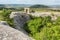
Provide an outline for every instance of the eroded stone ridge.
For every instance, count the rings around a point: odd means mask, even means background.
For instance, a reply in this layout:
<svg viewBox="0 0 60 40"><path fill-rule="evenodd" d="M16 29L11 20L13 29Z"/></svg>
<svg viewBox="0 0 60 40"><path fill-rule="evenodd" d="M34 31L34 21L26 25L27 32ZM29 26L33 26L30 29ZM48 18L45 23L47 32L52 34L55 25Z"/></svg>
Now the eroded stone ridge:
<svg viewBox="0 0 60 40"><path fill-rule="evenodd" d="M30 20L30 16L28 14L17 12L12 12L10 16L10 18L13 18L14 20L15 28L19 30L20 30L20 28L24 26L25 23L29 20Z"/></svg>
<svg viewBox="0 0 60 40"><path fill-rule="evenodd" d="M21 31L19 31L15 29L10 27L11 26L5 25L0 25L0 40L33 40L29 37L27 37L29 36L25 34Z"/></svg>

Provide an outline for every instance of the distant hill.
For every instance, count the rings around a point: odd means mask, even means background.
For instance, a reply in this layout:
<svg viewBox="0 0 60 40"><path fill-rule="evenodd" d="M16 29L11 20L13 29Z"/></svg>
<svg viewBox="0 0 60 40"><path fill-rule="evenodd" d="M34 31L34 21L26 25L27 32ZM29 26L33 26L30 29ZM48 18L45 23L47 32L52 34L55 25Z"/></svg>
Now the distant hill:
<svg viewBox="0 0 60 40"><path fill-rule="evenodd" d="M6 7L28 7L32 5L30 4L0 4L0 8L1 6Z"/></svg>
<svg viewBox="0 0 60 40"><path fill-rule="evenodd" d="M60 5L50 5L50 7L55 8L60 8Z"/></svg>
<svg viewBox="0 0 60 40"><path fill-rule="evenodd" d="M29 7L31 8L46 8L50 7L45 5L41 5L37 4L39 5L33 5Z"/></svg>
<svg viewBox="0 0 60 40"><path fill-rule="evenodd" d="M1 4L0 3L0 7L5 7L5 5Z"/></svg>
<svg viewBox="0 0 60 40"><path fill-rule="evenodd" d="M47 5L49 6L45 5L37 4L36 5L28 4L0 4L0 8L13 8L17 7L17 8L21 7L25 7L36 8L60 8L60 5Z"/></svg>

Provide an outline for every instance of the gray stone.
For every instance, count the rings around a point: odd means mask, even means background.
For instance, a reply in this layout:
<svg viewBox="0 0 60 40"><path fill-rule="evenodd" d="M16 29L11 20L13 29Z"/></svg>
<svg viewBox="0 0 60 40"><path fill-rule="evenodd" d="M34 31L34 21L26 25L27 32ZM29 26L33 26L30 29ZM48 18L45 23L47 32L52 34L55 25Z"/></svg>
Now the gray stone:
<svg viewBox="0 0 60 40"><path fill-rule="evenodd" d="M21 31L19 31L15 29L10 27L11 26L4 25L0 25L0 40L32 40L32 38L31 38L27 35L25 34Z"/></svg>

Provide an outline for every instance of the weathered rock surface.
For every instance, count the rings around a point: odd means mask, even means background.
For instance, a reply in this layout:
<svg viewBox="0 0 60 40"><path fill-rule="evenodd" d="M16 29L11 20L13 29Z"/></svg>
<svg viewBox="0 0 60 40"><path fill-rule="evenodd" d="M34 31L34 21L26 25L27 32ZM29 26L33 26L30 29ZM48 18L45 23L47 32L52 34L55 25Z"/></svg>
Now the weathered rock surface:
<svg viewBox="0 0 60 40"><path fill-rule="evenodd" d="M15 29L10 27L11 26L5 25L0 25L0 40L33 40L29 37L27 37L29 36L25 34L21 31L19 31Z"/></svg>
<svg viewBox="0 0 60 40"><path fill-rule="evenodd" d="M17 12L12 12L10 16L10 18L13 18L14 20L15 28L19 30L22 28L20 27L23 27L25 23L29 20L30 20L30 18L28 14Z"/></svg>
<svg viewBox="0 0 60 40"><path fill-rule="evenodd" d="M30 20L30 18L29 15L23 13L20 13L20 12L13 12L11 13L10 18L13 18L14 19L15 29L16 29L23 33L23 38L22 39L24 39L24 40L34 40L28 36L28 33L22 28L27 21ZM24 37L26 37L24 38ZM25 38L27 38L25 39ZM21 35L21 34L20 34ZM28 36L28 37L27 37Z"/></svg>
<svg viewBox="0 0 60 40"><path fill-rule="evenodd" d="M30 20L29 16L24 14L16 13L12 12L14 13L11 13L10 18L13 18L14 19L15 29L9 26L5 21L1 21L0 24L0 40L35 40L33 39L30 37L29 37L27 32L22 28L23 26L27 21L28 20ZM17 31L17 29L18 29L18 30Z"/></svg>

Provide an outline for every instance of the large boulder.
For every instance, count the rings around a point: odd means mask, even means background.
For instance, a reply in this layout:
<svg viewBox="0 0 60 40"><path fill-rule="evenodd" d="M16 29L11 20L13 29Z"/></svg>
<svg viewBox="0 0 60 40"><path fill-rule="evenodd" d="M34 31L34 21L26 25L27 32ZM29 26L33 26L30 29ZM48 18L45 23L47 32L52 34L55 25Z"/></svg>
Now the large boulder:
<svg viewBox="0 0 60 40"><path fill-rule="evenodd" d="M32 40L29 36L25 34L21 31L19 31L15 29L10 27L11 26L5 25L0 25L0 40Z"/></svg>
<svg viewBox="0 0 60 40"><path fill-rule="evenodd" d="M30 16L28 14L17 12L12 12L10 16L10 18L13 18L14 20L15 28L19 30L20 30L20 28L24 26L25 23L29 20L30 20Z"/></svg>

